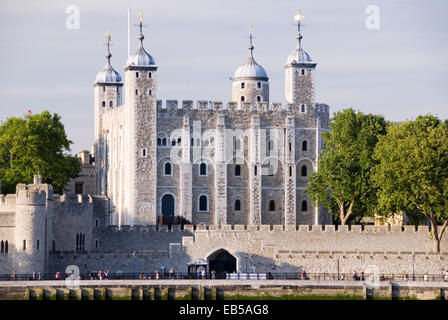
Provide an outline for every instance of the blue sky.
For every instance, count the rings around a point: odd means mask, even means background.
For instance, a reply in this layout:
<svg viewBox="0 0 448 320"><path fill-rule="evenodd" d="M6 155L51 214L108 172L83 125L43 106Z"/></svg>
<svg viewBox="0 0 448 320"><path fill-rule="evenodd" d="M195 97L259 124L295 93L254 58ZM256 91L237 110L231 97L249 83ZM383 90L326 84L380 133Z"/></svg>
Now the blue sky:
<svg viewBox="0 0 448 320"><path fill-rule="evenodd" d="M110 31L112 36L112 65L124 77L124 68L127 56L127 6L132 10L132 52L137 46L137 11L142 10L144 14L145 47L155 59L159 67L159 99L199 99L227 101L231 100L231 83L229 78L247 58L249 23L254 25L255 60L265 68L270 79L271 101L284 102L284 62L296 45L293 15L300 8L305 16L303 34L303 47L318 64L316 75L316 102L329 103L332 113L351 106L367 113L378 113L393 121L401 121L414 118L420 114L431 113L448 120L448 20L446 16L448 2L440 0L418 1L391 0L293 1L252 0L126 1L32 1L16 0L2 3L0 10L0 67L3 75L0 79L0 120L25 114L30 108L34 114L46 110L59 113L73 142L72 152L89 149L93 141L93 83L95 75L105 64L105 32ZM380 30L368 30L365 26L367 5L376 5L380 10ZM66 29L66 7L73 4L80 8L80 30Z"/></svg>

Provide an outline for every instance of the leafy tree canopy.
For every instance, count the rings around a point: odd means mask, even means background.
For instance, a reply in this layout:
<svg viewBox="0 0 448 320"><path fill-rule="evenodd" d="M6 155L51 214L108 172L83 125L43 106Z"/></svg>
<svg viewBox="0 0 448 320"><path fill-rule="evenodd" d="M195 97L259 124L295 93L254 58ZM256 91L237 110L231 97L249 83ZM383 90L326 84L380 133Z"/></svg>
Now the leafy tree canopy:
<svg viewBox="0 0 448 320"><path fill-rule="evenodd" d="M414 121L407 121L401 124L392 125L385 136L381 137L375 150L374 157L379 163L375 169L372 178L373 182L378 188L378 197L379 213L384 214L403 211L414 220L421 220L425 218L431 222L436 251L440 251L440 241L448 221L448 122L443 122L433 115L420 116ZM439 233L437 225L443 224Z"/></svg>
<svg viewBox="0 0 448 320"><path fill-rule="evenodd" d="M376 192L371 182L372 169L377 163L372 156L379 137L386 134L388 124L382 116L362 113L351 109L346 109L335 114L330 123L331 132L324 132L322 136L325 144L318 163L318 171L311 175L307 191L312 201L323 205L333 212L336 220L343 224L361 219L363 215L372 215L376 206Z"/></svg>
<svg viewBox="0 0 448 320"><path fill-rule="evenodd" d="M18 183L32 183L34 175L38 172L41 174L43 182L52 184L55 192L61 193L64 187L71 178L75 178L78 174L81 168L80 162L76 156L66 154L70 149L71 141L67 139L64 126L60 121L60 116L57 114L52 115L47 110L39 114L31 115L27 115L22 118L14 117L8 118L5 122L0 124L0 178L2 181L2 193L15 193L15 188Z"/></svg>

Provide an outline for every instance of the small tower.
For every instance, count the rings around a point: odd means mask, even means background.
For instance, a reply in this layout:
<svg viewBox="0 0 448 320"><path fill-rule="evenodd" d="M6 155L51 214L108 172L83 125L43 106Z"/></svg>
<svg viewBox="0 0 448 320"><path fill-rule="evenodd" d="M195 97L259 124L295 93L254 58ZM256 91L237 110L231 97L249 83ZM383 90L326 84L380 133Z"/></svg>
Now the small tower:
<svg viewBox="0 0 448 320"><path fill-rule="evenodd" d="M49 244L52 235L52 207L53 193L52 186L47 184L41 184L42 180L39 173L34 178L34 183L29 185L22 184L18 184L16 188L16 211L14 237L16 252L16 264L15 269L17 273L28 273L37 272L46 273L49 262L48 260Z"/></svg>
<svg viewBox="0 0 448 320"><path fill-rule="evenodd" d="M129 215L123 218L121 224L140 225L156 224L156 181L156 174L157 170L156 163L157 148L156 144L157 136L157 104L156 100L157 82L157 66L152 56L144 48L143 43L142 22L143 16L140 10L139 15L140 22L138 39L140 43L136 52L128 58L125 70L125 79L126 105L129 111L130 127L130 149L128 189L130 193L130 198L127 206Z"/></svg>
<svg viewBox="0 0 448 320"><path fill-rule="evenodd" d="M307 106L313 105L314 101L314 85L313 81L314 73L317 63L313 62L308 54L302 48L301 39L302 41L301 28L301 20L306 17L301 15L300 9L295 16L295 21L297 22L298 32L296 37L297 41L297 47L288 57L285 66L286 71L285 78L285 95L287 104L301 105L303 112Z"/></svg>
<svg viewBox="0 0 448 320"><path fill-rule="evenodd" d="M250 31L249 57L246 63L240 66L236 71L233 78L232 91L232 100L236 102L240 105L244 102L256 103L257 102L265 102L269 104L269 83L267 73L263 67L255 62L253 55L254 45L253 47L252 25L250 27Z"/></svg>
<svg viewBox="0 0 448 320"><path fill-rule="evenodd" d="M96 194L105 194L106 182L104 178L104 142L102 117L104 113L122 104L122 87L123 85L121 76L111 65L110 41L111 37L109 31L106 34L106 41L107 50L106 57L107 61L105 66L96 76L94 86L95 97L94 101L95 107L95 148L94 152L95 162L97 170L96 175L96 186L95 190Z"/></svg>

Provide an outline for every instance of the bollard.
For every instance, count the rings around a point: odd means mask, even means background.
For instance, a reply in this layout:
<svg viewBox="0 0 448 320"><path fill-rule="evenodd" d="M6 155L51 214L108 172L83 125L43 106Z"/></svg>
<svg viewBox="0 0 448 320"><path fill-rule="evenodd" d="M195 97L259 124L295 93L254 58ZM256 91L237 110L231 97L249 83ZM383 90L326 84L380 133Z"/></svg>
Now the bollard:
<svg viewBox="0 0 448 320"><path fill-rule="evenodd" d="M216 300L224 300L224 289L222 288L216 288Z"/></svg>
<svg viewBox="0 0 448 320"><path fill-rule="evenodd" d="M162 290L160 288L156 287L154 289L154 300L162 300Z"/></svg>
<svg viewBox="0 0 448 320"><path fill-rule="evenodd" d="M192 287L191 290L191 300L200 300L200 296L199 289L196 287Z"/></svg>
<svg viewBox="0 0 448 320"><path fill-rule="evenodd" d="M168 292L167 299L170 300L175 300L175 288L168 288Z"/></svg>
<svg viewBox="0 0 448 320"><path fill-rule="evenodd" d="M211 300L212 296L212 292L211 288L204 288L204 300Z"/></svg>

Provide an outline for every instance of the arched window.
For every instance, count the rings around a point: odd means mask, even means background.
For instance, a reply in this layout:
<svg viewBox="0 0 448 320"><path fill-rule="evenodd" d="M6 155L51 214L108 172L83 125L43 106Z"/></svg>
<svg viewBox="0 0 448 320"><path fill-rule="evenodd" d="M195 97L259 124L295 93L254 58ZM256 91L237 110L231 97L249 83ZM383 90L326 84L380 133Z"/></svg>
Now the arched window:
<svg viewBox="0 0 448 320"><path fill-rule="evenodd" d="M181 144L181 138L178 138L177 140L177 144Z"/></svg>
<svg viewBox="0 0 448 320"><path fill-rule="evenodd" d="M292 150L292 144L293 143L289 142L289 152L293 151Z"/></svg>
<svg viewBox="0 0 448 320"><path fill-rule="evenodd" d="M260 89L262 88L261 83L262 82L257 82L257 88Z"/></svg>
<svg viewBox="0 0 448 320"><path fill-rule="evenodd" d="M176 140L173 139L171 142L173 147L174 146L176 145Z"/></svg>
<svg viewBox="0 0 448 320"><path fill-rule="evenodd" d="M240 150L241 146L241 144L240 139L235 139L235 150L238 151Z"/></svg>
<svg viewBox="0 0 448 320"><path fill-rule="evenodd" d="M306 140L302 142L302 151L307 151L307 141Z"/></svg>
<svg viewBox="0 0 448 320"><path fill-rule="evenodd" d="M307 201L303 200L305 201L302 201L301 206L301 210L302 212L306 212L307 210Z"/></svg>
<svg viewBox="0 0 448 320"><path fill-rule="evenodd" d="M168 139L164 138L162 140L162 145L165 146L167 145L167 140Z"/></svg>
<svg viewBox="0 0 448 320"><path fill-rule="evenodd" d="M103 92L105 92L105 87L103 85L102 90L103 88Z"/></svg>
<svg viewBox="0 0 448 320"><path fill-rule="evenodd" d="M301 69L301 75L305 75L305 69Z"/></svg>
<svg viewBox="0 0 448 320"><path fill-rule="evenodd" d="M0 244L0 253L4 253L4 241L2 240Z"/></svg>
<svg viewBox="0 0 448 320"><path fill-rule="evenodd" d="M102 101L102 107L105 107L106 106L106 102L104 101Z"/></svg>
<svg viewBox="0 0 448 320"><path fill-rule="evenodd" d="M6 239L5 244L4 252L7 253L8 253L8 242Z"/></svg>
<svg viewBox="0 0 448 320"><path fill-rule="evenodd" d="M257 102L261 102L261 96L257 96L256 98Z"/></svg>
<svg viewBox="0 0 448 320"><path fill-rule="evenodd" d="M172 175L172 166L170 162L166 162L164 166L164 174L165 176L169 176Z"/></svg>
<svg viewBox="0 0 448 320"><path fill-rule="evenodd" d="M245 88L245 84L243 81L241 84L241 89L244 89Z"/></svg>
<svg viewBox="0 0 448 320"><path fill-rule="evenodd" d="M194 144L194 138L191 138L191 145L193 148Z"/></svg>
<svg viewBox="0 0 448 320"><path fill-rule="evenodd" d="M257 167L255 164L254 169L254 175L257 176Z"/></svg>
<svg viewBox="0 0 448 320"><path fill-rule="evenodd" d="M148 91L148 95L151 96L152 95L152 91L150 88Z"/></svg>
<svg viewBox="0 0 448 320"><path fill-rule="evenodd" d="M235 168L235 176L241 176L241 167L240 165L236 165Z"/></svg>
<svg viewBox="0 0 448 320"><path fill-rule="evenodd" d="M136 72L136 78L140 77L139 76L139 72Z"/></svg>
<svg viewBox="0 0 448 320"><path fill-rule="evenodd" d="M135 92L136 95L138 95L138 89L136 89Z"/></svg>
<svg viewBox="0 0 448 320"><path fill-rule="evenodd" d="M244 102L245 101L245 97L243 96L241 96L241 101Z"/></svg>
<svg viewBox="0 0 448 320"><path fill-rule="evenodd" d="M148 72L148 78L152 78L152 73L150 72Z"/></svg>
<svg viewBox="0 0 448 320"><path fill-rule="evenodd" d="M305 111L305 106L303 103L301 106L301 112L304 113Z"/></svg>
<svg viewBox="0 0 448 320"><path fill-rule="evenodd" d="M289 166L289 175L291 178L292 174L292 166Z"/></svg>
<svg viewBox="0 0 448 320"><path fill-rule="evenodd" d="M208 199L206 195L201 195L199 198L199 211L208 211Z"/></svg>
<svg viewBox="0 0 448 320"><path fill-rule="evenodd" d="M147 153L146 148L143 148L142 151L142 157L146 157L147 155Z"/></svg>
<svg viewBox="0 0 448 320"><path fill-rule="evenodd" d="M162 145L162 140L163 139L159 138L157 140L157 145L160 146Z"/></svg>
<svg viewBox="0 0 448 320"><path fill-rule="evenodd" d="M306 177L307 175L307 168L304 164L301 168L301 175L302 177Z"/></svg>
<svg viewBox="0 0 448 320"><path fill-rule="evenodd" d="M275 211L275 202L274 200L270 200L269 205L269 211Z"/></svg>
<svg viewBox="0 0 448 320"><path fill-rule="evenodd" d="M109 104L110 107L113 107L113 101L110 101Z"/></svg>
<svg viewBox="0 0 448 320"><path fill-rule="evenodd" d="M235 202L234 209L235 207L235 211L240 211L241 209L241 202L238 198Z"/></svg>
<svg viewBox="0 0 448 320"><path fill-rule="evenodd" d="M202 176L206 176L207 174L207 165L205 163L201 163L200 166L200 175Z"/></svg>

